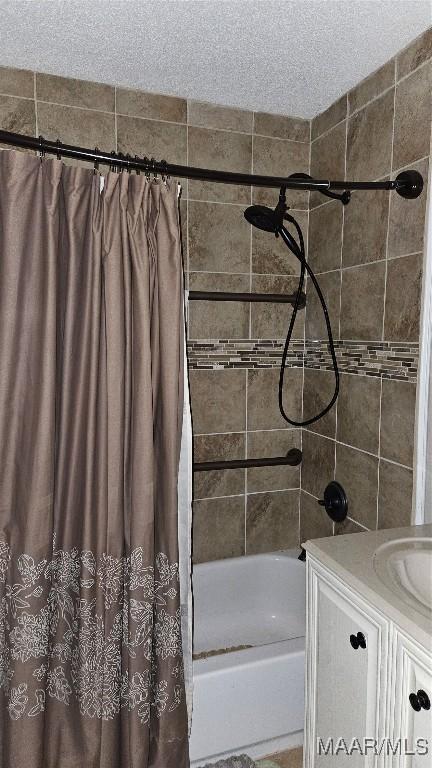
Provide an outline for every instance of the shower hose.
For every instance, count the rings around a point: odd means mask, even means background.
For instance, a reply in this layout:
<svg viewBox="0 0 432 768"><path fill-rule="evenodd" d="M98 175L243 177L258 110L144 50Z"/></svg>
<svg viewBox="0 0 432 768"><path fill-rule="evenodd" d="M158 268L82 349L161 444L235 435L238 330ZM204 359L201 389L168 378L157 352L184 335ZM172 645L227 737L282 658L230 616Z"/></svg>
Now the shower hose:
<svg viewBox="0 0 432 768"><path fill-rule="evenodd" d="M280 370L278 395L280 412L284 419L291 425L299 427L309 425L317 421L327 414L337 400L339 391L340 379L334 345L332 330L328 311L325 300L318 282L311 268L308 264L306 258L303 235L300 226L292 216L285 212L283 219L293 224L297 232L298 242L287 230L283 224L279 226L277 232L282 238L287 246L299 260L301 265L299 281L292 314L284 346ZM283 391L286 366L286 362L291 342L292 335L302 295L306 271L315 288L320 302L325 320L335 382L334 392L330 401L317 415L302 421L296 421L288 417L284 407L283 398Z"/></svg>

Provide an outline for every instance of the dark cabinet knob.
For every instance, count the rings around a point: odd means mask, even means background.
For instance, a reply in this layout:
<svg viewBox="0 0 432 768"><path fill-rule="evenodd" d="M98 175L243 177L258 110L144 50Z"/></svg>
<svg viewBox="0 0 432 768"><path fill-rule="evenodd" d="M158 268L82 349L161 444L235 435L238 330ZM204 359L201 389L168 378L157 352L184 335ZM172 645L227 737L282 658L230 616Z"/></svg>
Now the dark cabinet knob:
<svg viewBox="0 0 432 768"><path fill-rule="evenodd" d="M430 710L430 700L428 694L424 690L420 689L415 693L411 693L409 696L409 700L412 707L417 713L422 709L426 710Z"/></svg>
<svg viewBox="0 0 432 768"><path fill-rule="evenodd" d="M365 649L366 647L366 640L364 635L362 632L358 632L356 635L352 634L350 636L350 643L353 648L353 649L357 650L359 648Z"/></svg>

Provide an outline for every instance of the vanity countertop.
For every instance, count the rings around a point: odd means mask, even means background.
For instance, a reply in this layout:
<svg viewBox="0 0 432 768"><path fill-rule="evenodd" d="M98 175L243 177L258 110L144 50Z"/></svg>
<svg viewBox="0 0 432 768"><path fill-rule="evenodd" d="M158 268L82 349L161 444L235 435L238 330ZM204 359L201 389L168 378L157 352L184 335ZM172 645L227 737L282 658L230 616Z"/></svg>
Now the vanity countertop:
<svg viewBox="0 0 432 768"><path fill-rule="evenodd" d="M309 540L303 545L309 555L333 572L335 576L357 591L374 607L395 623L428 650L432 653L432 621L407 604L381 581L374 569L373 562L374 552L383 544L400 539L424 537L432 537L432 524L373 531ZM432 578L432 573L425 573L425 578Z"/></svg>

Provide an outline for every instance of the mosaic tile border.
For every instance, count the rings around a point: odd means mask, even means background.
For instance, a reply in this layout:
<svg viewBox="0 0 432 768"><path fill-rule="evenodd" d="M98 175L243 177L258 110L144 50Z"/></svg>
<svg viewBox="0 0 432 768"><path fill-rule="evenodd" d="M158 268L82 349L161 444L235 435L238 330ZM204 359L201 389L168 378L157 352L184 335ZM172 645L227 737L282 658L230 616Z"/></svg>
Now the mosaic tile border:
<svg viewBox="0 0 432 768"><path fill-rule="evenodd" d="M253 339L221 339L217 340L210 340L188 341L188 359L190 368L270 368L279 367L283 350L284 340L276 339L271 340ZM304 340L293 341L290 351L288 363L288 367L303 367L304 351Z"/></svg>
<svg viewBox="0 0 432 768"><path fill-rule="evenodd" d="M387 342L369 342L340 340L335 342L335 348L340 371L354 374L410 381L417 381L419 350L419 343ZM188 340L188 354L190 369L263 369L279 367L284 345L284 339L220 339L216 340ZM332 367L328 341L296 340L292 344L287 361L287 367L298 368L305 367L309 369L328 370Z"/></svg>

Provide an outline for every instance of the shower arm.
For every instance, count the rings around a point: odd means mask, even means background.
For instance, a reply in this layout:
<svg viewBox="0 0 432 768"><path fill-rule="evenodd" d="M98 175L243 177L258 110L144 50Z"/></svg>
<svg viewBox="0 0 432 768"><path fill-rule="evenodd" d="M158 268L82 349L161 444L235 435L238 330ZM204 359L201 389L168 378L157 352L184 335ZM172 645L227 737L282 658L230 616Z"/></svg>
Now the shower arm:
<svg viewBox="0 0 432 768"><path fill-rule="evenodd" d="M0 130L0 143L32 150L39 152L42 158L45 154L55 155L58 159L65 157L87 161L94 164L96 170L100 164L109 166L114 170L136 171L154 175L168 176L220 183L271 188L279 188L284 185L287 189L305 191L317 191L329 197L338 199L344 204L349 203L350 191L384 190L395 191L404 198L413 199L421 194L423 187L423 178L417 170L407 170L400 173L394 180L378 181L339 181L315 179L305 174L293 174L289 176L268 176L193 167L167 163L165 160L157 161L153 158L133 156L127 154L101 151L97 148L91 149L65 144L59 140L53 141L40 136L36 137ZM337 195L338 190L343 193Z"/></svg>

